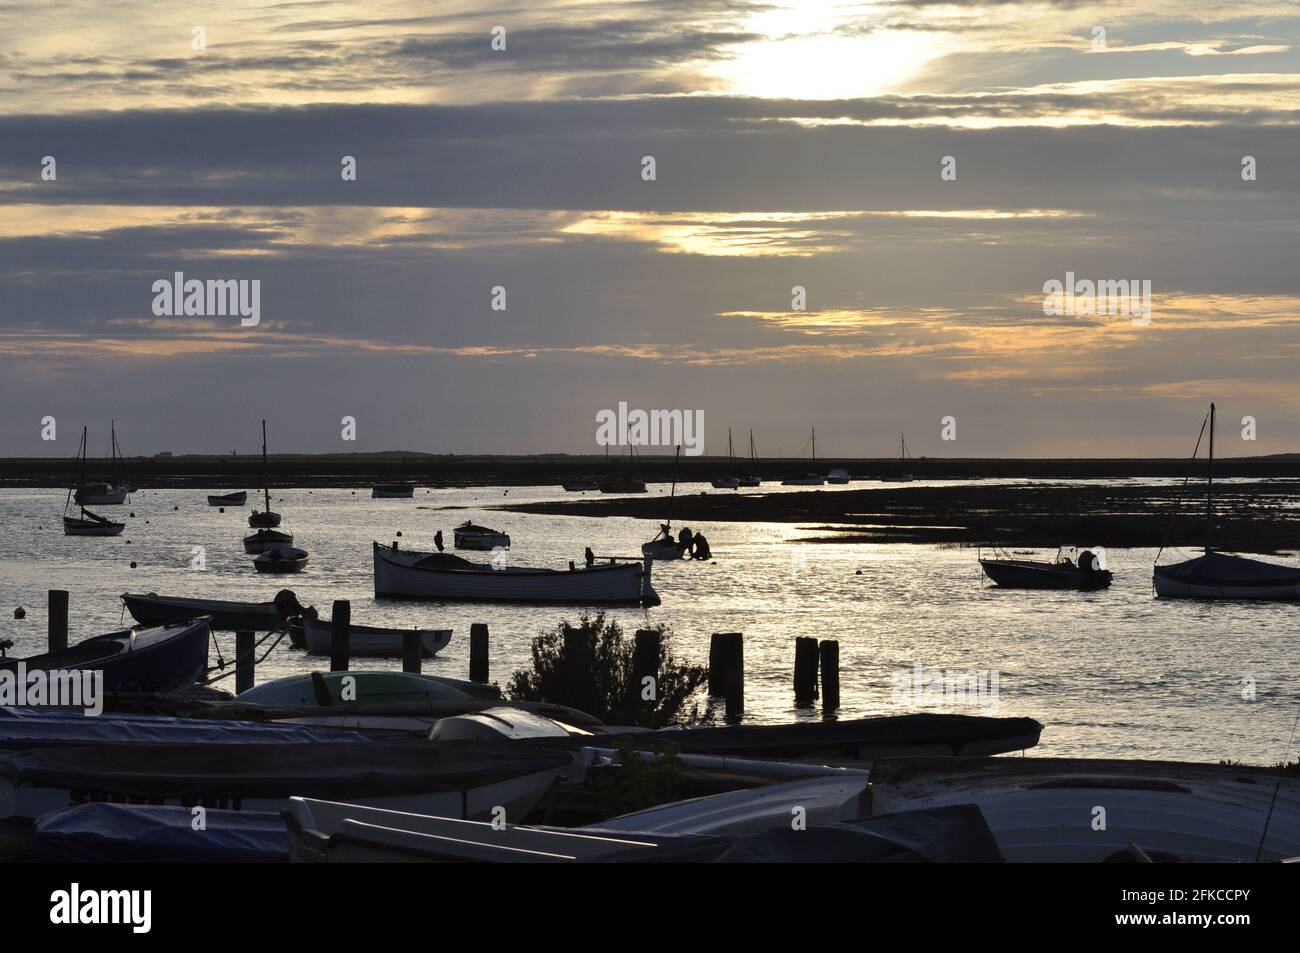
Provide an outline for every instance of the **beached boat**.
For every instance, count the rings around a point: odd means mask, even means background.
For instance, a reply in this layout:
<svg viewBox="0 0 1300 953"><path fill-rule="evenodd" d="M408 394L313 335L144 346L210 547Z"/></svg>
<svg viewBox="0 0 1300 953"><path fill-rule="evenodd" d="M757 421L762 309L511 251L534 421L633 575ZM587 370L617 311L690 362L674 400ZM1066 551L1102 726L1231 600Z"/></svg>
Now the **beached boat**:
<svg viewBox="0 0 1300 953"><path fill-rule="evenodd" d="M208 505L213 507L236 506L242 506L246 504L247 500L247 493L245 490L222 495L208 495L207 498Z"/></svg>
<svg viewBox="0 0 1300 953"><path fill-rule="evenodd" d="M561 485L566 492L582 492L599 490L599 485L596 480L588 479L563 481Z"/></svg>
<svg viewBox="0 0 1300 953"><path fill-rule="evenodd" d="M373 542L375 596L380 597L428 599L438 601L475 601L496 602L658 605L660 600L651 583L651 561L647 559L578 566L572 563L567 570L514 567L496 569L485 563L474 563L452 554L398 550Z"/></svg>
<svg viewBox="0 0 1300 953"><path fill-rule="evenodd" d="M267 456L266 420L262 419L262 432L263 436L262 447L263 476L264 490L264 511L254 509L248 519L248 525L252 528L271 528L278 527L281 522L281 515L271 511L271 503L269 495L269 476Z"/></svg>
<svg viewBox="0 0 1300 953"><path fill-rule="evenodd" d="M415 490L415 485L411 483L392 483L372 486L372 498L383 499L391 499L412 498Z"/></svg>
<svg viewBox="0 0 1300 953"><path fill-rule="evenodd" d="M1157 596L1167 598L1186 598L1224 600L1300 600L1300 568L1272 563L1216 551L1213 547L1213 470L1216 408L1212 402L1207 418L1209 429L1209 444L1205 527L1206 545L1202 556L1171 565L1154 565L1153 582ZM1157 564L1164 547L1156 556Z"/></svg>
<svg viewBox="0 0 1300 953"><path fill-rule="evenodd" d="M1084 549L1079 554L1077 563L1059 552L1052 562L1010 558L992 559L979 558L979 562L986 576L999 587L1044 590L1068 590L1093 591L1109 587L1113 578L1112 573L1103 567L1095 553Z"/></svg>
<svg viewBox="0 0 1300 953"><path fill-rule="evenodd" d="M85 507L88 498L78 490L69 489L62 521L64 534L70 536L86 536L105 537L121 535L125 528L125 524L113 521L88 511ZM87 440L87 430L84 426L77 454L84 486ZM75 497L79 509L79 517L71 517L66 515Z"/></svg>
<svg viewBox="0 0 1300 953"><path fill-rule="evenodd" d="M122 505L133 488L120 475L120 455L115 433L115 420L111 424L111 456L112 476L96 482L83 482L74 492L74 499L80 506L93 505Z"/></svg>
<svg viewBox="0 0 1300 953"><path fill-rule="evenodd" d="M451 629L433 630L407 630L349 624L349 654L354 657L403 657L404 637L411 631L419 633L422 655L427 658L433 657L449 644L452 634ZM333 635L331 620L304 618L302 622L304 646L310 655L330 655Z"/></svg>
<svg viewBox="0 0 1300 953"><path fill-rule="evenodd" d="M283 628L288 617L300 614L303 610L293 592L286 589L276 594L273 601L257 603L160 596L154 593L142 594L125 593L120 596L124 606L137 621L144 625L155 626L176 624L207 616L212 629L219 631L271 631Z"/></svg>
<svg viewBox="0 0 1300 953"><path fill-rule="evenodd" d="M475 524L471 521L467 521L454 529L454 547L459 549L478 550L490 550L496 548L510 548L511 543L509 535L493 529Z"/></svg>
<svg viewBox="0 0 1300 953"><path fill-rule="evenodd" d="M188 744L57 748L0 755L0 817L37 818L47 812L90 801L191 805L245 811L274 811L288 807L290 797L301 796L345 801L449 817L484 819L492 817L494 808L505 808L507 818L520 818L537 803L558 777L569 772L576 758L569 752L535 750L518 744L469 743L445 744L423 741L374 741L364 744L347 743L226 745Z"/></svg>
<svg viewBox="0 0 1300 953"><path fill-rule="evenodd" d="M363 670L342 672L316 672L282 677L262 683L238 695L239 702L270 707L291 707L316 706L345 708L386 705L410 705L470 699L500 702L500 689L493 685L485 685L464 680L414 673Z"/></svg>
<svg viewBox="0 0 1300 953"><path fill-rule="evenodd" d="M900 435L900 453L898 470L891 474L882 475L880 479L884 482L911 482L915 479L908 467L908 455L904 435Z"/></svg>
<svg viewBox="0 0 1300 953"><path fill-rule="evenodd" d="M619 477L601 481L598 485L599 492L611 494L637 494L647 492L647 487L644 481L634 477Z"/></svg>
<svg viewBox="0 0 1300 953"><path fill-rule="evenodd" d="M1133 847L1156 861L1205 862L1246 862L1279 860L1300 855L1300 778L1270 769L1172 762L1041 758L1018 759L951 759L883 761L872 766L871 814L962 804L978 805L1007 860L1015 862L1101 862L1134 858ZM1105 825L1094 824L1098 804L1105 807Z"/></svg>
<svg viewBox="0 0 1300 953"><path fill-rule="evenodd" d="M848 471L842 468L835 468L830 470L825 479L826 483L832 485L844 485L851 482L851 477Z"/></svg>
<svg viewBox="0 0 1300 953"><path fill-rule="evenodd" d="M310 555L304 550L288 546L275 546L267 549L253 559L254 568L260 573L269 573L284 574L301 572L307 565Z"/></svg>
<svg viewBox="0 0 1300 953"><path fill-rule="evenodd" d="M256 555L281 546L291 546L293 542L293 534L274 529L263 528L243 538L244 549L247 554Z"/></svg>
<svg viewBox="0 0 1300 953"><path fill-rule="evenodd" d="M211 627L205 618L177 624L148 628L133 628L89 638L67 648L21 659L11 658L0 659L0 671L16 672L20 664L29 673L38 671L93 671L103 673L103 691L165 692L190 686L205 672Z"/></svg>

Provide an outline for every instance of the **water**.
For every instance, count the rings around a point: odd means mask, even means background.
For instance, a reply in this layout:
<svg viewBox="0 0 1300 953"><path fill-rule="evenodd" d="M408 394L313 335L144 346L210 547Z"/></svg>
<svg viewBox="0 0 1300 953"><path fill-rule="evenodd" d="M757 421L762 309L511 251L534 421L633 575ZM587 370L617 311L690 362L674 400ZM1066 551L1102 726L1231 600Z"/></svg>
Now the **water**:
<svg viewBox="0 0 1300 953"><path fill-rule="evenodd" d="M1046 725L1037 755L1277 762L1285 755L1300 696L1300 657L1294 648L1297 605L1158 601L1150 593L1150 550L1109 550L1107 559L1116 576L1112 589L1092 594L1000 591L986 586L972 549L906 544L797 544L793 540L822 533L806 526L762 523L702 523L715 557L710 563L656 563L653 578L663 606L609 611L630 631L648 624L670 626L677 655L704 664L710 632L745 632L747 721L781 722L822 716L792 707L793 638L800 635L839 639L844 718L923 710L895 693L894 673L920 662L928 668L997 671L997 715L1034 717ZM371 500L367 489L284 489L273 492L273 506L312 561L301 576L258 576L241 546L251 506L221 512L206 505L207 490L150 490L135 494L126 506L100 509L129 525L122 537L101 539L64 537L59 523L65 491L0 488L0 637L14 640L13 655L44 650L46 589L70 590L72 640L123 626L119 594L127 591L261 601L285 585L327 615L333 598L350 598L356 623L454 629L453 641L424 671L466 677L470 622L491 626L491 677L504 685L511 671L528 663L531 636L581 611L571 607L445 605L373 599L370 541L392 542L400 529L402 548L432 549L432 534L441 528L450 548L452 526L470 519L511 533L514 564L562 567L590 545L597 554L634 554L658 529L653 521L528 515L492 511L499 504L564 498L551 487L418 490L414 500ZM258 667L257 680L328 666L284 642ZM233 658L233 634L221 633L217 643L227 659ZM206 570L190 569L195 546L205 548ZM398 668L398 661L366 660L367 667ZM1248 679L1254 679L1254 701L1243 699ZM975 706L925 709L979 713ZM25 621L11 618L18 604L28 609ZM678 493L698 493L703 485L687 485Z"/></svg>

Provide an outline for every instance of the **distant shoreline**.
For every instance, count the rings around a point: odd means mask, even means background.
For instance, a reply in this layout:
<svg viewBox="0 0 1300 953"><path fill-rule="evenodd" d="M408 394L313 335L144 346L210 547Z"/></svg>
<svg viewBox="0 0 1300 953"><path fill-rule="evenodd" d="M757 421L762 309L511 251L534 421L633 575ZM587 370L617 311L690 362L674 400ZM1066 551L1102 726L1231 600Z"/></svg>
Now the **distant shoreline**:
<svg viewBox="0 0 1300 953"><path fill-rule="evenodd" d="M427 455L386 453L378 454L271 454L269 480L273 486L364 487L383 482L412 482L425 487L556 485L573 478L589 477L597 479L633 474L648 482L704 482L727 475L756 475L770 483L789 477L843 467L856 479L877 480L900 469L897 458L757 459L710 457L682 458L678 464L667 454L644 455L631 462L624 456L582 455ZM1181 458L1128 459L1124 458L1030 459L996 458L921 458L907 460L907 468L919 479L1063 479L1108 480L1143 477L1204 479L1206 461ZM123 476L140 488L199 488L220 491L257 488L262 482L262 461L257 453L237 456L194 455L126 458ZM77 480L78 466L71 458L0 458L0 487L66 487ZM1256 457L1233 457L1215 460L1215 476L1300 480L1300 453ZM111 472L111 462L92 458L85 468L90 476Z"/></svg>

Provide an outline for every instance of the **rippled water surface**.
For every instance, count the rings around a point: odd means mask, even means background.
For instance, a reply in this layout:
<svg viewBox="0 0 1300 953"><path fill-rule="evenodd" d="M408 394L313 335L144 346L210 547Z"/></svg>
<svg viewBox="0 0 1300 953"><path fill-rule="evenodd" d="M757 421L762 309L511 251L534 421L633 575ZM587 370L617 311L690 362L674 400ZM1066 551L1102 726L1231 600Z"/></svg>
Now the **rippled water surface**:
<svg viewBox="0 0 1300 953"><path fill-rule="evenodd" d="M894 692L894 672L915 666L997 672L998 714L1034 716L1046 726L1037 754L1276 762L1283 758L1300 699L1299 605L1155 601L1150 586L1151 550L1111 550L1107 556L1116 581L1110 590L1092 594L1000 591L986 586L972 549L900 544L796 544L810 529L788 524L693 524L708 535L715 558L707 563L655 564L654 581L664 604L651 610L612 609L630 631L648 622L672 627L676 653L704 663L711 632L745 633L747 719L761 723L821 717L820 710L796 711L791 688L794 637L804 635L840 640L842 718L916 710ZM14 655L44 650L46 589L71 591L71 639L111 630L124 622L119 594L127 591L261 601L285 584L328 616L330 600L349 598L355 623L453 628L452 644L424 671L466 677L470 622L490 625L492 678L504 684L511 670L528 662L530 636L579 610L567 607L426 604L373 599L370 541L402 538L402 548L431 549L433 533L470 519L511 533L510 560L516 565L563 566L590 545L597 554L635 554L657 526L644 520L523 515L490 511L497 504L563 497L550 487L418 490L414 500L372 500L364 489L284 489L273 492L273 505L312 562L300 577L259 577L241 547L250 508L208 508L205 490L150 490L134 495L126 506L100 509L129 523L121 538L70 538L61 533L62 491L0 488L0 637L15 640ZM329 665L284 643L258 668L258 680ZM205 548L206 570L189 569L196 545ZM218 636L222 653L233 656L233 635ZM28 609L25 621L11 617L18 604Z"/></svg>

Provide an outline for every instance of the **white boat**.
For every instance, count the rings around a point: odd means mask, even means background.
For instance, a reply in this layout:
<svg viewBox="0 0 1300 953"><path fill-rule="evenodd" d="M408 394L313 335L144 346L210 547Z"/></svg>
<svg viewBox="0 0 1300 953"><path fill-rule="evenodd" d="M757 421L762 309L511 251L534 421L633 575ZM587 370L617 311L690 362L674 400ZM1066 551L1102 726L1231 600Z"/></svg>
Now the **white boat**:
<svg viewBox="0 0 1300 953"><path fill-rule="evenodd" d="M88 511L85 507L86 497L80 492L69 489L62 521L64 534L68 536L86 536L105 537L121 535L125 528L125 524L113 521ZM83 431L78 450L78 459L83 477L82 489L84 489L84 473L86 461L87 437L87 428L83 427ZM75 495L79 509L79 516L70 518L67 514Z"/></svg>
<svg viewBox="0 0 1300 953"><path fill-rule="evenodd" d="M133 488L118 476L121 460L115 434L115 420L111 424L111 456L113 477L97 482L84 482L74 492L74 500L80 505L122 505Z"/></svg>
<svg viewBox="0 0 1300 953"><path fill-rule="evenodd" d="M372 488L372 498L388 499L413 498L415 485L410 483L395 483L391 484L377 485Z"/></svg>
<svg viewBox="0 0 1300 953"><path fill-rule="evenodd" d="M509 535L486 527L474 524L469 520L454 529L454 547L459 549L478 550L491 550L495 548L510 548L511 543Z"/></svg>
<svg viewBox="0 0 1300 953"><path fill-rule="evenodd" d="M265 550L254 558L253 563L256 570L261 573L299 573L307 564L309 556L306 551L288 546L276 546Z"/></svg>
<svg viewBox="0 0 1300 953"><path fill-rule="evenodd" d="M1007 860L1022 862L1099 862L1131 856L1130 844L1152 859L1191 862L1246 862L1279 860L1300 854L1300 778L1261 768L1169 762L1040 758L879 761L872 767L871 814L962 804L978 805ZM1098 805L1105 809L1104 825L1096 823Z"/></svg>
<svg viewBox="0 0 1300 953"><path fill-rule="evenodd" d="M679 560L685 555L685 551L674 541L670 538L655 537L656 539L643 544L641 548L644 557L653 560Z"/></svg>
<svg viewBox="0 0 1300 953"><path fill-rule="evenodd" d="M441 718L433 725L428 736L430 740L440 741L491 740L523 740L553 737L569 737L575 734L589 734L581 729L560 723L551 718L517 708L501 707Z"/></svg>
<svg viewBox="0 0 1300 953"><path fill-rule="evenodd" d="M756 475L745 475L739 477L739 486L743 488L751 488L761 486L762 481L760 477ZM749 435L750 459L750 464L757 469L757 458L755 445L752 428Z"/></svg>
<svg viewBox="0 0 1300 953"><path fill-rule="evenodd" d="M397 550L373 542L375 597L410 598L444 601L658 605L660 600L651 583L651 560L617 561L581 566L571 563L567 570L515 567L496 569L490 564L474 563L452 554Z"/></svg>
<svg viewBox="0 0 1300 953"><path fill-rule="evenodd" d="M263 528L244 538L243 543L246 554L256 555L281 546L290 546L293 542L293 534L273 529Z"/></svg>
<svg viewBox="0 0 1300 953"><path fill-rule="evenodd" d="M1206 511L1206 544L1203 555L1177 564L1153 566L1153 581L1157 596L1167 598L1185 598L1225 600L1300 600L1300 569L1216 551L1213 547L1213 473L1216 406L1212 402L1208 416L1209 436L1209 462Z"/></svg>
<svg viewBox="0 0 1300 953"><path fill-rule="evenodd" d="M899 468L897 473L882 475L881 482L912 482L914 479L914 475L908 471L907 464L908 457L904 435L900 435L900 447Z"/></svg>
<svg viewBox="0 0 1300 953"><path fill-rule="evenodd" d="M868 813L868 779L866 771L859 771L805 779L680 801L617 817L583 829L598 832L676 834L739 834L789 827L796 808L802 808L808 827L854 819Z"/></svg>
<svg viewBox="0 0 1300 953"><path fill-rule="evenodd" d="M452 634L450 629L434 630L406 630L349 624L349 654L354 657L403 657L404 639L408 631L418 632L420 636L422 655L427 658L433 657L449 644ZM326 619L303 618L303 635L306 650L309 654L327 656L331 654L333 635L332 621Z"/></svg>
<svg viewBox="0 0 1300 953"><path fill-rule="evenodd" d="M656 848L655 840L582 831L532 827L509 823L497 824L369 808L365 806L294 797L287 812L291 862L391 862L395 861L533 863L589 862L608 855ZM506 806L506 818L521 816L525 813Z"/></svg>
<svg viewBox="0 0 1300 953"><path fill-rule="evenodd" d="M848 471L842 468L836 468L830 470L825 479L825 483L833 485L842 485L847 484L851 481L851 477Z"/></svg>

